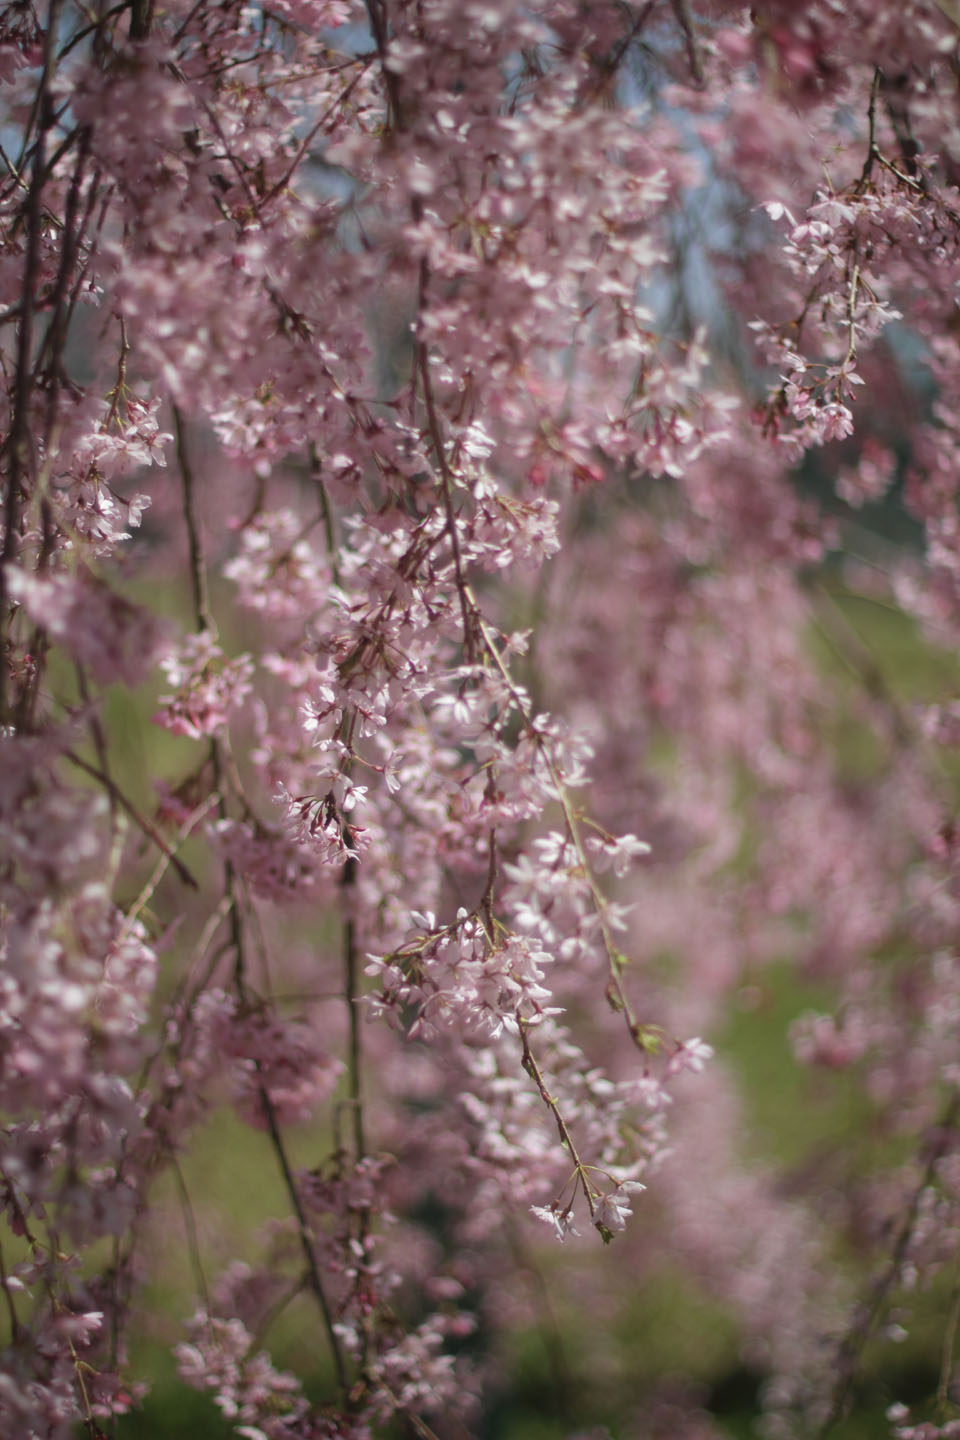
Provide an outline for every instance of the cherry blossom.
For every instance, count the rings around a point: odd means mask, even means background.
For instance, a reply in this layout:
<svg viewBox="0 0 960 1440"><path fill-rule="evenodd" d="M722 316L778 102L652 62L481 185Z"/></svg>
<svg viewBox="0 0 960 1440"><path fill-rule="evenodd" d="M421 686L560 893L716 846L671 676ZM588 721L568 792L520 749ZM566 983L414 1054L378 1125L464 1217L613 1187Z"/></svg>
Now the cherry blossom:
<svg viewBox="0 0 960 1440"><path fill-rule="evenodd" d="M618 1321L663 1267L728 1317L769 1436L824 1434L854 1404L873 1353L909 1334L926 1286L950 1285L960 1221L957 701L952 653L960 636L960 324L960 136L955 101L960 22L953 0L596 3L330 0L85 7L48 0L0 12L0 383L4 471L0 561L0 1304L0 1431L34 1440L98 1437L147 1398L135 1342L149 1323L172 1348L181 1382L204 1393L246 1440L486 1433L519 1330L570 1329L597 1418L644 1437L719 1434L694 1380L638 1382ZM865 1118L850 1144L780 1161L753 1153L733 1029L773 1013L781 989L802 996L775 1043L813 1099L835 1084ZM281 1203L241 1240L196 1181L195 1155L226 1124ZM955 1295L941 1328L943 1370L927 1402L890 1400L889 1433L910 1440L956 1433ZM176 1318L154 1326L152 1287L174 1247L191 1293ZM873 652L863 607L886 615L904 673ZM282 1323L294 1315L306 1339L286 1357Z"/></svg>

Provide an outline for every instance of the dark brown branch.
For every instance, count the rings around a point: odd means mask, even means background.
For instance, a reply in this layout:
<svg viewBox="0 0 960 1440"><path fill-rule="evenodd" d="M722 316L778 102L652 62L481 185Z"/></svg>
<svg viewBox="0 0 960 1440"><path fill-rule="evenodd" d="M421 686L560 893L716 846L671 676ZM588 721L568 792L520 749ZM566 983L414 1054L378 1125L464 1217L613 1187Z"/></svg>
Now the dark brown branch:
<svg viewBox="0 0 960 1440"><path fill-rule="evenodd" d="M32 469L33 457L30 436L30 407L35 377L32 369L33 325L40 270L43 214L42 194L46 169L46 137L55 120L52 90L57 31L63 0L50 0L47 28L44 36L43 63L37 93L38 132L33 154L32 175L26 203L26 242L11 425L7 446L8 461L7 488L4 512L5 533L0 564L0 724L9 713L8 682L9 601L6 572L17 554L25 476Z"/></svg>
<svg viewBox="0 0 960 1440"><path fill-rule="evenodd" d="M129 29L130 40L141 41L147 39L149 35L153 16L153 0L130 0L130 7L131 15Z"/></svg>
<svg viewBox="0 0 960 1440"><path fill-rule="evenodd" d="M185 427L181 411L175 404L173 410L177 454L184 496L184 517L187 531L191 585L197 631L209 631L215 635L215 628L210 607L206 570L201 533L196 508L196 493L195 480L186 445Z"/></svg>
<svg viewBox="0 0 960 1440"><path fill-rule="evenodd" d="M861 184L865 184L870 177L874 162L881 158L876 141L876 106L881 80L881 70L875 67L870 93L867 116L868 122L868 150L861 176Z"/></svg>
<svg viewBox="0 0 960 1440"><path fill-rule="evenodd" d="M683 33L691 73L696 87L703 87L705 79L700 60L689 2L689 0L670 0L675 17Z"/></svg>

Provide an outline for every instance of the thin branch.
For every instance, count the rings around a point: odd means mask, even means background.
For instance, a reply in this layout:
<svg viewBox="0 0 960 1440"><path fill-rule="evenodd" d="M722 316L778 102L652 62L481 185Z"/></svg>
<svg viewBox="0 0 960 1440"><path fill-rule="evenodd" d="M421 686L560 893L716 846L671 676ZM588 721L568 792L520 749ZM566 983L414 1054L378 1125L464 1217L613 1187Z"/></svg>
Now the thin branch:
<svg viewBox="0 0 960 1440"><path fill-rule="evenodd" d="M837 1351L834 1369L837 1376L826 1417L817 1433L817 1440L821 1440L845 1414L863 1351L885 1307L890 1294L900 1279L914 1234L924 1194L935 1179L937 1166L946 1153L960 1113L960 1096L953 1096L937 1128L928 1148L920 1179L911 1195L888 1262L875 1281L868 1298L861 1306L848 1332Z"/></svg>
<svg viewBox="0 0 960 1440"><path fill-rule="evenodd" d="M683 33L690 68L696 86L702 89L705 80L698 49L689 0L670 0L675 17Z"/></svg>
<svg viewBox="0 0 960 1440"><path fill-rule="evenodd" d="M171 1153L170 1162L179 1194L189 1254L198 1292L202 1298L205 1312L209 1317L211 1310L211 1299L203 1265L195 1214L180 1164L175 1154Z"/></svg>
<svg viewBox="0 0 960 1440"><path fill-rule="evenodd" d="M336 110L344 104L367 70L374 57L370 56L328 108L309 130L283 174L265 195L257 208L258 213L287 187L308 151L315 137L327 123Z"/></svg>
<svg viewBox="0 0 960 1440"><path fill-rule="evenodd" d="M581 1160L573 1139L555 1099L548 1091L541 1071L531 1050L528 1037L529 1024L517 1010L516 1016L522 1047L522 1067L533 1081L543 1102L553 1115L561 1141L573 1161L577 1180L586 1200L591 1219L595 1214L594 1192L589 1180L587 1168Z"/></svg>
<svg viewBox="0 0 960 1440"><path fill-rule="evenodd" d="M2 1247L0 1247L0 1288L4 1295L9 1317L11 1332L11 1342L17 1344L21 1333L21 1326L18 1317L3 1254Z"/></svg>
<svg viewBox="0 0 960 1440"><path fill-rule="evenodd" d="M300 1241L306 1263L308 1282L320 1309L333 1357L338 1384L344 1396L348 1393L349 1381L345 1357L320 1273L307 1219L277 1119L276 1112L258 1063L258 1093L271 1142L297 1222ZM178 459L181 471L190 555L190 570L197 629L217 633L210 606L201 533L195 507L195 483L187 449L184 424L178 408L174 407ZM234 954L234 982L240 1004L247 1006L246 959L238 880L232 863L227 858L223 865L225 896L231 944ZM210 740L210 754L218 812L223 818L228 814L224 790L224 751L216 737Z"/></svg>
<svg viewBox="0 0 960 1440"><path fill-rule="evenodd" d="M214 796L208 796L197 808L190 813L180 827L176 839L175 846L168 846L163 849L161 857L153 871L145 883L133 904L126 913L124 924L126 928L132 926L149 903L169 866L174 861L173 849L183 843L216 802Z"/></svg>
<svg viewBox="0 0 960 1440"><path fill-rule="evenodd" d="M884 675L868 648L837 602L822 585L817 585L811 599L811 613L817 629L839 658L863 687L869 697L883 705L891 720L893 737L898 746L905 747L924 743L925 739L921 729L891 691Z"/></svg>
<svg viewBox="0 0 960 1440"><path fill-rule="evenodd" d="M298 1226L298 1233L307 1267L308 1282L320 1308L333 1356L338 1384L344 1395L348 1393L349 1381L344 1354L335 1326L333 1316L320 1273L307 1219L280 1131L274 1107L265 1085L260 1083L259 1096L267 1123L268 1130Z"/></svg>
<svg viewBox="0 0 960 1440"><path fill-rule="evenodd" d="M606 994L613 1008L623 1014L630 1035L639 1050L645 1054L650 1049L649 1036L654 1027L641 1025L635 1015L622 980L621 969L622 957L607 920L607 902L595 879L580 833L580 828L565 785L542 734L535 725L528 707L519 693L490 630L480 612L472 593L468 591L477 627L488 653L502 676L515 705L548 770L578 862L589 890L607 955L610 976Z"/></svg>
<svg viewBox="0 0 960 1440"><path fill-rule="evenodd" d="M868 147L867 154L861 174L861 185L865 184L870 177L874 162L881 159L880 153L876 141L876 107L881 79L881 72L879 67L875 67L871 87L867 114L868 122Z"/></svg>
<svg viewBox="0 0 960 1440"><path fill-rule="evenodd" d="M366 1156L366 1140L364 1130L362 1084L362 1066L363 1062L360 1005L360 960L356 938L354 917L350 912L356 884L357 862L355 856L349 855L344 865L341 880L341 889L346 913L343 930L345 989L349 1028L348 1075L348 1090L353 1118L355 1160L358 1165Z"/></svg>
<svg viewBox="0 0 960 1440"><path fill-rule="evenodd" d="M474 638L467 595L467 588L460 545L456 516L453 509L452 480L429 371L429 357L426 343L419 335L415 342L417 363L420 373L430 437L441 475L441 486L447 532L450 538L464 635L464 654L468 663L474 662ZM421 310L426 288L426 271L424 261L421 266Z"/></svg>
<svg viewBox="0 0 960 1440"><path fill-rule="evenodd" d="M78 227L77 221L84 173L90 150L91 132L89 127L84 127L69 137L70 143L79 140L76 161L65 204L59 266L52 295L46 303L51 315L37 358L37 368L45 367L50 379L45 417L44 448L46 453L50 452L50 440L58 395L63 352L71 314L69 302L70 282L83 237L83 232L90 215L90 203ZM96 191L91 191L90 202L94 200ZM51 171L56 161L55 156L50 163ZM62 150L69 148L65 142Z"/></svg>
<svg viewBox="0 0 960 1440"><path fill-rule="evenodd" d="M199 889L198 883L188 868L174 853L169 844L151 821L141 813L110 776L104 771L84 760L72 750L64 750L65 758L101 784L113 800L119 804L142 831L161 851L167 862L173 866L181 880L192 889Z"/></svg>
<svg viewBox="0 0 960 1440"><path fill-rule="evenodd" d="M958 1327L960 1323L960 1265L954 1263L955 1274L952 1298L941 1353L941 1365L936 1397L937 1405L941 1415L946 1416L950 1401L950 1384L954 1369L954 1360Z"/></svg>
<svg viewBox="0 0 960 1440"><path fill-rule="evenodd" d="M601 75L593 90L588 96L588 100L596 100L618 70L631 45L644 27L658 0L648 0L634 18L632 23L621 38L610 55L604 58L600 63ZM629 7L624 7L627 11L629 16Z"/></svg>
<svg viewBox="0 0 960 1440"><path fill-rule="evenodd" d="M57 57L58 63L63 61L70 51L90 35L105 28L108 22L130 7L130 0L120 0L120 3L114 5L95 20L77 30L62 46Z"/></svg>

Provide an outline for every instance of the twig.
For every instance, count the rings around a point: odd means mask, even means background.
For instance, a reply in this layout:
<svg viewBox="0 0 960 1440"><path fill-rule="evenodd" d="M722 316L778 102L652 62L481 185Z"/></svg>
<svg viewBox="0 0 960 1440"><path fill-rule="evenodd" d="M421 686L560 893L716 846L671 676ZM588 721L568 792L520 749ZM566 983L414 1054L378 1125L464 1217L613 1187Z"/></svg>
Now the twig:
<svg viewBox="0 0 960 1440"><path fill-rule="evenodd" d="M374 56L368 56L360 69L351 79L334 101L309 130L283 174L265 195L257 207L258 213L288 185L316 136L337 109L343 105L368 69Z"/></svg>
<svg viewBox="0 0 960 1440"><path fill-rule="evenodd" d="M107 773L84 760L73 751L65 750L63 755L73 764L98 781L107 791L113 800L120 804L134 822L161 851L169 863L173 865L182 881L193 889L199 889L198 883L186 865L176 856L168 843L149 819L142 814Z"/></svg>
<svg viewBox="0 0 960 1440"><path fill-rule="evenodd" d="M881 159L880 153L876 143L876 105L881 79L881 70L875 67L871 88L867 114L868 122L868 151L860 179L861 186L865 184L870 177L875 160Z"/></svg>
<svg viewBox="0 0 960 1440"><path fill-rule="evenodd" d="M360 969L354 919L350 912L351 896L356 884L357 859L351 854L344 864L341 881L341 888L346 913L343 930L345 991L349 1025L348 1090L353 1116L355 1162L359 1164L366 1156L366 1142L364 1130L362 1084L362 1052L359 973Z"/></svg>
<svg viewBox="0 0 960 1440"><path fill-rule="evenodd" d="M339 1387L345 1396L348 1392L349 1382L343 1350L335 1328L333 1316L320 1274L307 1220L279 1128L274 1107L265 1085L260 1083L259 1096L267 1123L268 1129L298 1226L298 1232L307 1267L308 1282L320 1308L331 1348Z"/></svg>
<svg viewBox="0 0 960 1440"><path fill-rule="evenodd" d="M648 1L634 18L633 22L620 39L609 56L604 57L599 63L601 71L600 77L592 91L587 97L588 102L599 97L610 80L614 77L630 46L645 25L656 4L656 0ZM624 6L625 11L629 14L628 7Z"/></svg>
<svg viewBox="0 0 960 1440"><path fill-rule="evenodd" d="M607 955L610 975L608 996L614 1008L623 1014L630 1034L638 1049L645 1053L649 1050L648 1033L652 1027L644 1027L635 1016L623 983L621 973L621 953L614 940L606 914L607 902L594 877L583 843L579 826L564 783L542 734L535 725L528 707L517 690L488 626L480 613L472 594L468 591L477 627L489 654L504 680L513 701L548 770L578 862L589 890Z"/></svg>
<svg viewBox="0 0 960 1440"><path fill-rule="evenodd" d="M378 1379L377 1386L395 1406L398 1413L403 1415L421 1440L439 1440L439 1438L430 1426L418 1415L403 1403L387 1384Z"/></svg>
<svg viewBox="0 0 960 1440"><path fill-rule="evenodd" d="M2 1247L0 1247L0 1287L4 1295L10 1321L11 1335L11 1343L16 1344L20 1336L21 1326L18 1318L6 1268Z"/></svg>
<svg viewBox="0 0 960 1440"><path fill-rule="evenodd" d="M945 1415L949 1405L949 1390L954 1367L954 1356L958 1327L960 1323L960 1265L955 1264L955 1275L952 1299L941 1352L941 1366L936 1395L937 1405L941 1415Z"/></svg>
<svg viewBox="0 0 960 1440"><path fill-rule="evenodd" d="M168 846L163 849L161 858L141 890L133 904L126 913L124 925L129 926L135 923L144 909L149 903L173 858L172 847ZM183 822L177 834L175 845L182 844L215 803L215 797L209 795Z"/></svg>
<svg viewBox="0 0 960 1440"><path fill-rule="evenodd" d="M595 1215L594 1191L589 1181L586 1167L581 1160L572 1137L556 1101L547 1089L541 1072L530 1048L528 1037L529 1024L517 1010L516 1016L522 1047L522 1067L534 1082L542 1100L553 1116L562 1142L574 1163L576 1177L585 1197L591 1218Z"/></svg>
<svg viewBox="0 0 960 1440"><path fill-rule="evenodd" d="M953 1096L930 1144L920 1179L912 1193L888 1263L875 1281L869 1297L860 1308L849 1331L837 1350L835 1369L837 1377L827 1414L817 1433L817 1440L821 1440L845 1414L849 1397L863 1350L883 1310L890 1293L900 1278L913 1236L923 1196L935 1178L937 1165L946 1152L950 1137L960 1113L960 1096Z"/></svg>
<svg viewBox="0 0 960 1440"><path fill-rule="evenodd" d="M211 1308L211 1301L202 1260L195 1214L180 1164L175 1154L171 1152L170 1163L179 1193L188 1249L198 1291L203 1299L205 1312L209 1318Z"/></svg>
<svg viewBox="0 0 960 1440"><path fill-rule="evenodd" d="M882 672L865 644L836 601L822 585L818 585L812 597L811 608L815 625L837 655L864 688L871 698L883 704L891 718L894 738L898 745L905 747L922 740L922 734L892 693Z"/></svg>
<svg viewBox="0 0 960 1440"><path fill-rule="evenodd" d="M670 0L675 17L683 33L687 52L688 60L695 84L700 88L704 85L705 79L700 60L689 2L689 0Z"/></svg>
<svg viewBox="0 0 960 1440"><path fill-rule="evenodd" d="M474 639L467 597L467 589L456 519L453 508L451 476L429 373L429 358L426 343L419 337L416 341L416 351L427 415L429 433L440 471L442 495L446 519L446 528L450 538L464 635L464 654L468 663L474 663ZM422 276L421 294L425 288L425 276Z"/></svg>

